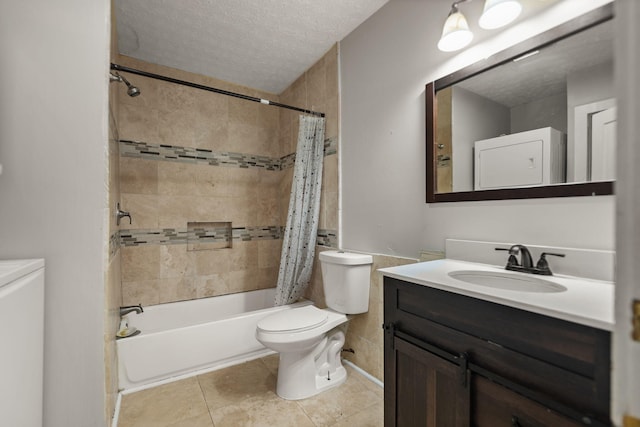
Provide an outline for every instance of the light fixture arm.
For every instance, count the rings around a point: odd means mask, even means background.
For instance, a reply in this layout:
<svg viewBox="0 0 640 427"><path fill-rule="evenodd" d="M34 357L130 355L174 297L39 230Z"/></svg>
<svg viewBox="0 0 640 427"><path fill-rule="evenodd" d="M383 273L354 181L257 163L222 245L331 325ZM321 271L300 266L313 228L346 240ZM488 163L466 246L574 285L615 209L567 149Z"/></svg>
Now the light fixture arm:
<svg viewBox="0 0 640 427"><path fill-rule="evenodd" d="M438 47L441 51L450 52L458 50L463 48L469 44L473 38L473 34L470 30L465 17L459 10L458 5L469 2L474 0L455 0L452 4L443 29L442 35L438 43ZM495 29L507 25L517 18L522 10L522 6L518 0L485 0L482 14L479 21L480 27L484 29Z"/></svg>

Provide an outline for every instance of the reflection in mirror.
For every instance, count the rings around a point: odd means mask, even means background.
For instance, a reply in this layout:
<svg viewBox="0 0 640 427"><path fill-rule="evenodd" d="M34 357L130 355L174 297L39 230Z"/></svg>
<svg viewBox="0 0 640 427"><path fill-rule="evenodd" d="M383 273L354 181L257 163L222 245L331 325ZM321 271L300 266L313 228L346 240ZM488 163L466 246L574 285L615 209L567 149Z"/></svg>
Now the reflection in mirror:
<svg viewBox="0 0 640 427"><path fill-rule="evenodd" d="M615 178L615 155L616 121L613 76L613 20L606 21L539 48L531 49L499 65L453 82L451 78L435 82L435 102L433 138L434 185L436 194L532 187L611 180Z"/></svg>

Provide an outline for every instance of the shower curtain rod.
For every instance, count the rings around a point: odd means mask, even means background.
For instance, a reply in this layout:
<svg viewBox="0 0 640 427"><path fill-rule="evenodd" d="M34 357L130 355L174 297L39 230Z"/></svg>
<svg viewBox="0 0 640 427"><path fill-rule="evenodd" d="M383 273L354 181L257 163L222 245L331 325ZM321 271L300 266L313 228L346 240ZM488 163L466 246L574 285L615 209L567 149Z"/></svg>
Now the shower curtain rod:
<svg viewBox="0 0 640 427"><path fill-rule="evenodd" d="M246 95L212 87L202 85L169 77L151 73L111 63L111 69L113 70L125 72L151 78L177 84L188 86L194 88L217 93L259 103L297 111L308 114L321 117L325 117L324 113L304 109L284 104Z"/></svg>

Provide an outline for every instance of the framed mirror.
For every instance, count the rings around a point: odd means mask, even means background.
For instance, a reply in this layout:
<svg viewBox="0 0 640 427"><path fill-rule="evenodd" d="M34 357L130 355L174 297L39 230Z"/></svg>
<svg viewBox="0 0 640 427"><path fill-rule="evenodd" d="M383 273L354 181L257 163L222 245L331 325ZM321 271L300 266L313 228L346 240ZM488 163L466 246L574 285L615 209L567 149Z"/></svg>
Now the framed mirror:
<svg viewBox="0 0 640 427"><path fill-rule="evenodd" d="M608 4L479 62L426 85L427 203L443 202L604 195L613 193L615 174L616 109L613 72L613 4Z"/></svg>

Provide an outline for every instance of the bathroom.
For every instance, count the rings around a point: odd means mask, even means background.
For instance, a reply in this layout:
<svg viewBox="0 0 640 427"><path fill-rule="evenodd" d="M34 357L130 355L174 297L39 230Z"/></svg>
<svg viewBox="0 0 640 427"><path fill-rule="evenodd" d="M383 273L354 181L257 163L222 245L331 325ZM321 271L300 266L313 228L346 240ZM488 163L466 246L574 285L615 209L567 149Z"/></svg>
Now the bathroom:
<svg viewBox="0 0 640 427"><path fill-rule="evenodd" d="M107 426L114 399L107 366L113 366L113 318L120 296L114 271L120 271L118 257L110 257L108 248L115 197L107 190L117 186L118 169L107 170L106 152L110 150L108 85L110 5L67 0L55 5L43 1L0 6L3 54L0 162L3 166L0 178L0 258L46 258L44 426ZM617 280L621 298L633 299L636 269L632 258L639 241L632 223L637 215L632 201L635 194L632 138L620 139L621 150L626 150L614 196L608 196L425 204L424 84L476 60L480 53L471 49L458 55L440 53L435 47L443 20L451 2L438 2L444 11L432 12L432 2L392 0L339 44L340 78L339 128L332 130L340 138L341 152L333 160L336 198L324 228L337 231L338 247L375 255L374 269L417 259L421 251L443 251L446 238L453 238L611 250L617 250ZM375 320L350 327L364 331L346 345L355 349L355 363L375 376L381 375L382 351L378 329L382 321ZM620 103L637 112L637 58L622 56L618 72ZM617 35L636 45L639 37L632 23L639 13L634 1L617 1L625 19L617 29ZM607 2L564 1L559 2L557 13L568 18ZM619 310L620 337L629 335L627 310ZM372 295L369 316L380 316L381 302ZM619 135L635 135L638 124L630 119ZM145 218L121 199L123 209L131 211L134 223ZM617 395L634 396L631 385L621 385ZM635 372L631 367L617 371L620 379ZM494 40L504 48L509 40ZM532 27L549 25L532 20Z"/></svg>

